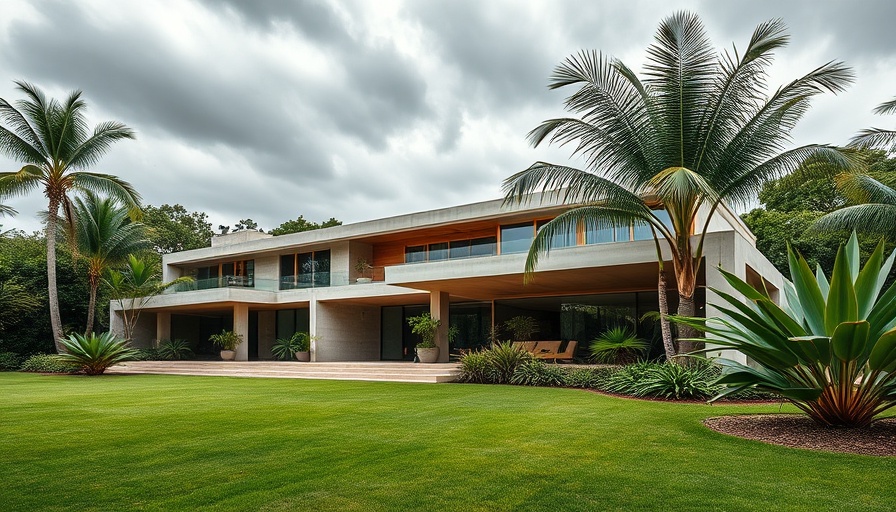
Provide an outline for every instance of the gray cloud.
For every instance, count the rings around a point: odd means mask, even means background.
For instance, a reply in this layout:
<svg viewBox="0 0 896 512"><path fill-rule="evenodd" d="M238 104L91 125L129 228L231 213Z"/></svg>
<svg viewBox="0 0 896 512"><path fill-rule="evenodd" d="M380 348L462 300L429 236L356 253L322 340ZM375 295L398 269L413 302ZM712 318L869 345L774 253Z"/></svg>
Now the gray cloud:
<svg viewBox="0 0 896 512"><path fill-rule="evenodd" d="M782 16L794 39L781 60L791 64L814 51L824 59L843 59L859 70L859 84L835 101L823 98L796 131L796 141L844 142L855 131L866 126L895 124L870 115L870 107L892 96L894 45L890 26L896 12L896 2L868 0L861 3L762 0L738 2L632 0L624 3L563 1L522 3L509 0L408 1L382 4L352 0L197 0L181 3L179 11L154 0L142 2L38 0L5 6L0 31L0 97L16 99L11 80L27 79L52 92L83 89L95 122L115 118L137 129L139 141L117 144L98 170L110 170L133 182L151 204L176 203L211 214L216 226L251 216L267 229L302 214L311 219L339 218L356 221L496 197L502 179L536 160L565 161L567 148L526 146L525 134L542 120L561 114L564 92L546 89L552 68L580 49L597 49L624 60L638 70L660 19L681 8L699 12L717 47L743 46L757 22ZM33 212L46 206L37 194L10 202L23 213L15 219L0 219L5 227L39 228ZM0 169L16 169L21 166L0 157Z"/></svg>

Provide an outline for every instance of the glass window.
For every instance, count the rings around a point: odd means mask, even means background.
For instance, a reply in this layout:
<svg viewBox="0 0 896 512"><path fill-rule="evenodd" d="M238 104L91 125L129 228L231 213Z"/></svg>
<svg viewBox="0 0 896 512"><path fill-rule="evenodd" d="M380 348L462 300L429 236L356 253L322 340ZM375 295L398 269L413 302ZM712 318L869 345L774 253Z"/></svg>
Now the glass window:
<svg viewBox="0 0 896 512"><path fill-rule="evenodd" d="M449 259L469 258L471 254L470 247L471 240L461 240L459 241L454 241L450 242L449 247Z"/></svg>
<svg viewBox="0 0 896 512"><path fill-rule="evenodd" d="M531 223L501 226L501 253L504 254L528 252L534 237L534 225Z"/></svg>
<svg viewBox="0 0 896 512"><path fill-rule="evenodd" d="M558 248L576 246L576 235L575 230L571 232L555 234L552 238L550 246L553 249ZM543 220L536 223L537 232L541 230L543 226L549 222L549 220Z"/></svg>
<svg viewBox="0 0 896 512"><path fill-rule="evenodd" d="M313 254L314 264L314 275L313 280L315 286L330 286L330 250L325 250L323 251L317 251Z"/></svg>
<svg viewBox="0 0 896 512"><path fill-rule="evenodd" d="M634 240L653 240L653 233L650 225L643 223L636 223L633 227Z"/></svg>
<svg viewBox="0 0 896 512"><path fill-rule="evenodd" d="M493 236L491 237L487 237L471 240L470 255L471 257L492 256L496 254L497 244L497 238Z"/></svg>
<svg viewBox="0 0 896 512"><path fill-rule="evenodd" d="M591 226L586 230L585 237L585 244L592 244L611 243L615 241L614 236L614 229L610 228L598 228L595 226Z"/></svg>
<svg viewBox="0 0 896 512"><path fill-rule="evenodd" d="M429 244L428 257L428 261L436 261L441 260L448 259L449 251L449 245L446 241L441 243Z"/></svg>
<svg viewBox="0 0 896 512"><path fill-rule="evenodd" d="M627 226L623 227L619 227L615 228L615 242L626 242L631 240L631 234L630 232L631 226Z"/></svg>
<svg viewBox="0 0 896 512"><path fill-rule="evenodd" d="M674 232L674 228L668 211L664 210L658 210L654 211L655 216L672 232Z"/></svg>
<svg viewBox="0 0 896 512"><path fill-rule="evenodd" d="M405 262L408 263L426 262L426 247L422 245L419 246L409 246L405 248Z"/></svg>

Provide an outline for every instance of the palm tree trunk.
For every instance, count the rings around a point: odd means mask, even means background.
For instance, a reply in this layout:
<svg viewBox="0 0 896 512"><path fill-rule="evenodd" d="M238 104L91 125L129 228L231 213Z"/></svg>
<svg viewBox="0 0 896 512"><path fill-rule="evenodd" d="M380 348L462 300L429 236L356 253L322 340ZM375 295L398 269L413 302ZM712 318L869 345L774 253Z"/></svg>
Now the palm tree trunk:
<svg viewBox="0 0 896 512"><path fill-rule="evenodd" d="M89 304L88 306L87 323L85 333L85 337L88 337L92 335L95 314L97 290L98 288L98 283L91 279L90 288Z"/></svg>
<svg viewBox="0 0 896 512"><path fill-rule="evenodd" d="M692 327L681 324L678 326L679 342L678 340L679 354L683 355L702 348L702 344L691 341L684 341L683 338L693 338L697 336L697 330ZM693 295L690 296L680 296L679 300L678 315L685 317L695 317L696 307Z"/></svg>
<svg viewBox="0 0 896 512"><path fill-rule="evenodd" d="M64 353L64 348L60 342L62 335L62 325L59 306L57 281L56 266L56 248L57 218L59 206L59 200L50 193L49 208L49 212L46 230L47 254L48 298L49 303L51 326L55 346L58 353Z"/></svg>
<svg viewBox="0 0 896 512"><path fill-rule="evenodd" d="M668 319L668 309L667 290L666 275L661 262L659 272L658 292L659 308L661 317L660 322L663 343L667 360L671 362L676 354L676 349L672 337L670 325Z"/></svg>

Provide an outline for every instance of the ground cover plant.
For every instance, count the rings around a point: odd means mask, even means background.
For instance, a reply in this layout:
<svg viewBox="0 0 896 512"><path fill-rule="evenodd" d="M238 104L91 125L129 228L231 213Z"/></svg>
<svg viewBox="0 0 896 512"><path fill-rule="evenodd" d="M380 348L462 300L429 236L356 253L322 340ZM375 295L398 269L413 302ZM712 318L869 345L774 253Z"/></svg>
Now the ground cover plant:
<svg viewBox="0 0 896 512"><path fill-rule="evenodd" d="M769 413L781 410L778 405L718 406L627 400L574 389L468 385L439 385L205 377L108 375L97 378L0 373L0 470L5 478L0 495L3 510L373 510L739 510L891 510L896 494L896 468L891 459L800 450L762 444L715 433L700 424L706 417L738 413Z"/></svg>

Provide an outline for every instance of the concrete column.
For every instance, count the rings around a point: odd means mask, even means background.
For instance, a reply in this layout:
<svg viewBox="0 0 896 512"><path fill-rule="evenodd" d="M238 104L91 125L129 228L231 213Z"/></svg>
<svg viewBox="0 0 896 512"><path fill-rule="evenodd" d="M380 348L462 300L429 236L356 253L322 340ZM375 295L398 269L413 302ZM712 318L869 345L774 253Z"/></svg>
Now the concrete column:
<svg viewBox="0 0 896 512"><path fill-rule="evenodd" d="M233 331L242 337L243 342L237 346L235 360L240 361L248 361L249 323L248 304L239 303L234 305L233 310Z"/></svg>
<svg viewBox="0 0 896 512"><path fill-rule="evenodd" d="M157 344L164 340L171 340L171 314L168 312L158 312L156 315L156 342Z"/></svg>
<svg viewBox="0 0 896 512"><path fill-rule="evenodd" d="M430 315L434 318L442 321L436 336L436 343L440 349L439 352L439 362L448 362L450 351L448 340L449 316L449 295L447 292L435 291L430 292Z"/></svg>
<svg viewBox="0 0 896 512"><path fill-rule="evenodd" d="M116 311L110 307L110 326L109 331L115 334L118 338L124 339L125 335L124 330L124 322L122 317L123 313L120 311Z"/></svg>
<svg viewBox="0 0 896 512"><path fill-rule="evenodd" d="M309 302L309 334L312 340L310 344L310 359L312 363L318 361L317 353L318 353L317 347L319 340L314 339L320 336L317 323L318 309L318 302L313 296Z"/></svg>

